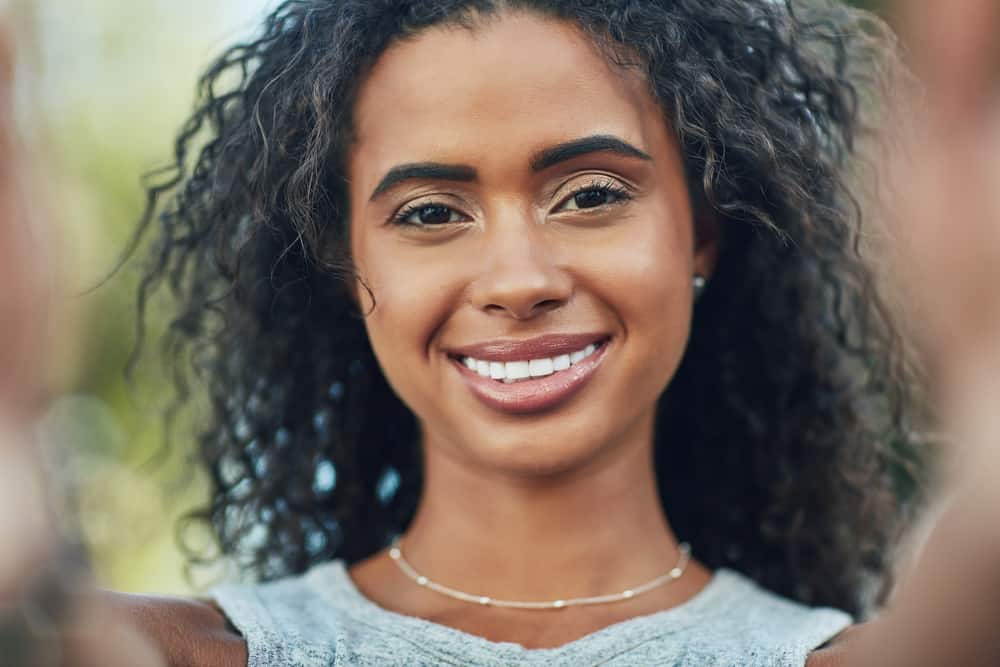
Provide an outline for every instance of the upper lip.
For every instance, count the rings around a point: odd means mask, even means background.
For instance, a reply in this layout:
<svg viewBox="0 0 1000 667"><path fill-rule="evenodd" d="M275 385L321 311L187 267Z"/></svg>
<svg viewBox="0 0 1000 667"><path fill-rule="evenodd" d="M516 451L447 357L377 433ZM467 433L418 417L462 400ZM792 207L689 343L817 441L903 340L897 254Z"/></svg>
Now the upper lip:
<svg viewBox="0 0 1000 667"><path fill-rule="evenodd" d="M449 354L459 357L471 357L478 360L499 362L516 361L553 357L574 352L607 339L609 335L605 333L553 333L526 339L497 339L448 349Z"/></svg>

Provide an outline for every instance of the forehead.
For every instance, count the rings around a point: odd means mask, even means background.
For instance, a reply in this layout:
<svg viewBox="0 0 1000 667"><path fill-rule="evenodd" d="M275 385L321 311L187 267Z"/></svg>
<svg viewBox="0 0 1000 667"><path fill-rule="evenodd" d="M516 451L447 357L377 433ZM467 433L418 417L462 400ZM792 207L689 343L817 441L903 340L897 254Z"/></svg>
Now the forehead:
<svg viewBox="0 0 1000 667"><path fill-rule="evenodd" d="M372 169L387 168L400 161L418 161L439 158L483 158L532 152L548 144L592 134L611 134L648 146L648 134L662 128L663 118L640 75L609 62L592 41L572 24L523 12L488 18L472 29L448 26L432 28L392 46L380 58L362 86L354 109L355 141L352 159L361 156Z"/></svg>

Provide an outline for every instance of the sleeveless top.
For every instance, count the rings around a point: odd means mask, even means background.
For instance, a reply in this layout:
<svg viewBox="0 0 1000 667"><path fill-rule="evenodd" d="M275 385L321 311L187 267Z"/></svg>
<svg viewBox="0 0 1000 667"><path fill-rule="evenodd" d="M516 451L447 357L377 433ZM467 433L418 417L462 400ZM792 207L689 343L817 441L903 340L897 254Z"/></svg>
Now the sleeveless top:
<svg viewBox="0 0 1000 667"><path fill-rule="evenodd" d="M708 584L691 599L673 608L622 621L555 648L529 649L512 642L496 642L427 620L386 610L364 596L349 576L344 561L338 559L316 566L303 575L255 585L223 585L209 593L248 644L248 667L392 667L438 665L505 667L513 665L556 667L614 666L741 667L803 667L808 654L853 622L848 614L831 608L811 608L768 592L740 573L725 568L717 570ZM558 623L556 614L545 620Z"/></svg>

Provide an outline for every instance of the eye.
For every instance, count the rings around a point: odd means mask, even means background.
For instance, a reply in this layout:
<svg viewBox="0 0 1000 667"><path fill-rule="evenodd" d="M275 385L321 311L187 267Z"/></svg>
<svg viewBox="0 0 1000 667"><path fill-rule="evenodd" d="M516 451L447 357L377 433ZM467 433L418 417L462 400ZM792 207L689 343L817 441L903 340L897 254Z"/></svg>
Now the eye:
<svg viewBox="0 0 1000 667"><path fill-rule="evenodd" d="M632 198L630 191L617 183L610 181L606 181L588 185L574 192L559 206L559 210L584 210L597 208L622 202Z"/></svg>
<svg viewBox="0 0 1000 667"><path fill-rule="evenodd" d="M407 225L422 227L438 226L450 223L464 221L463 217L453 209L445 205L434 203L422 203L405 207L393 216L392 224Z"/></svg>

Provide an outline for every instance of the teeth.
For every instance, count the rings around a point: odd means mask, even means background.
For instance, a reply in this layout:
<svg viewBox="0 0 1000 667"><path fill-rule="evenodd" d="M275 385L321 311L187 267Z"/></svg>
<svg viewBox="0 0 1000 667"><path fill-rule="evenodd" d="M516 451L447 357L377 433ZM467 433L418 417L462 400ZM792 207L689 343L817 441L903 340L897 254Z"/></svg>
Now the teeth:
<svg viewBox="0 0 1000 667"><path fill-rule="evenodd" d="M554 363L553 359L547 358L537 359L529 361L529 372L531 377L541 377L549 375L554 372Z"/></svg>
<svg viewBox="0 0 1000 667"><path fill-rule="evenodd" d="M569 354L565 354L554 357L502 363L479 360L469 357L462 358L462 363L468 368L485 377L509 383L530 378L544 377L560 371L564 371L594 353L598 347L594 344L590 344L583 349Z"/></svg>
<svg viewBox="0 0 1000 667"><path fill-rule="evenodd" d="M530 377L529 362L527 361L516 361L514 362L507 362L505 365L505 380L517 380Z"/></svg>

